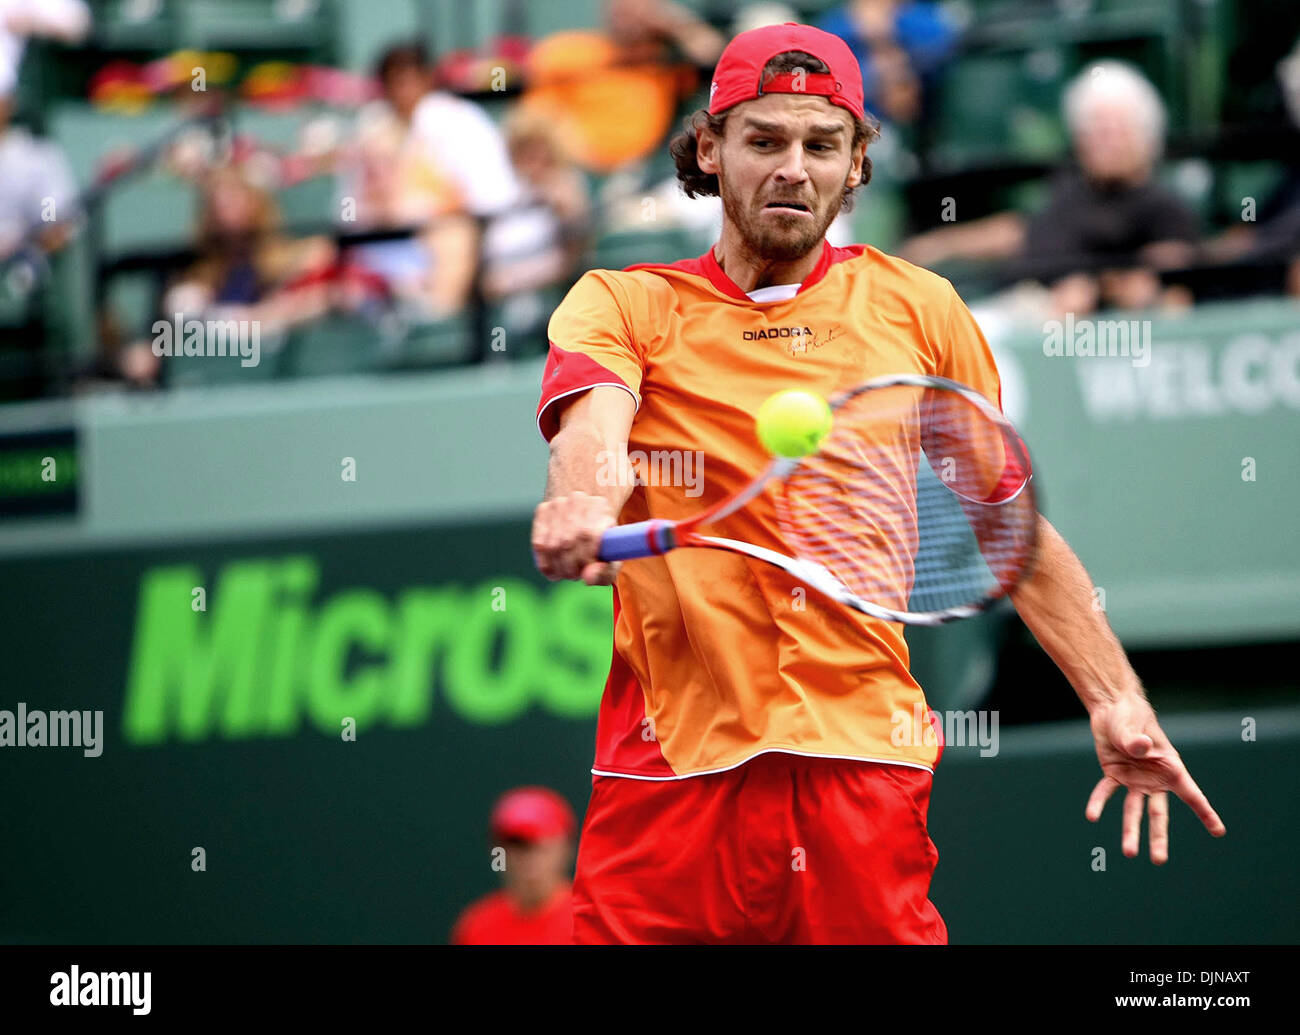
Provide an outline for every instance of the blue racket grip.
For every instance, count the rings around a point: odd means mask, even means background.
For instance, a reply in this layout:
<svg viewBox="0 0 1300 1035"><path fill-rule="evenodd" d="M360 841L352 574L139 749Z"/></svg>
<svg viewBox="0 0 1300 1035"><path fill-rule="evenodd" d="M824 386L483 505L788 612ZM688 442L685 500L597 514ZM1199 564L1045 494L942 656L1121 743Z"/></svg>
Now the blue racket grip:
<svg viewBox="0 0 1300 1035"><path fill-rule="evenodd" d="M618 561L662 554L673 548L672 522L659 519L650 520L613 527L603 533L599 554L600 561Z"/></svg>

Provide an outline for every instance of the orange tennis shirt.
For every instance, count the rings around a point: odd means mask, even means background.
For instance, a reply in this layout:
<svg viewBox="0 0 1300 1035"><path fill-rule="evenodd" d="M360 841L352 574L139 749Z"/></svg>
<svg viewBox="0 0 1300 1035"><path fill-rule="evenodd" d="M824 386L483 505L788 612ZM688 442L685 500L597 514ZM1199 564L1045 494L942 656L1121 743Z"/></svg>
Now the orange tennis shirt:
<svg viewBox="0 0 1300 1035"><path fill-rule="evenodd" d="M938 374L969 386L1000 406L1000 382L993 358L980 329L948 280L867 246L833 247L824 241L819 263L790 299L755 302L728 277L710 250L695 260L588 272L572 287L549 321L550 347L536 419L548 442L558 430L558 402L597 385L618 385L637 400L627 448L640 477L619 517L620 522L686 518L745 487L771 460L755 431L754 416L761 403L779 389L799 388L824 396L873 378L898 373ZM613 657L598 716L594 774L668 780L726 770L768 751L910 765L932 771L940 748L916 721L928 722L924 692L911 675L903 628L834 604L775 566L727 551L689 548L623 563L614 591ZM737 513L701 531L787 552L770 489Z"/></svg>

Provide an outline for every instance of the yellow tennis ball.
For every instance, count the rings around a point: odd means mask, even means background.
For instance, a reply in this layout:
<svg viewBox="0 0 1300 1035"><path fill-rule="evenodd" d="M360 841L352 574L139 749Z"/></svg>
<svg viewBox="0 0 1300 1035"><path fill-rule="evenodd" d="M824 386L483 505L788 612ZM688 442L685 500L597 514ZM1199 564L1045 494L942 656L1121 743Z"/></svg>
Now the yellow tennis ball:
<svg viewBox="0 0 1300 1035"><path fill-rule="evenodd" d="M801 457L815 451L831 428L833 418L831 409L825 400L811 393L800 390L785 390L772 395L760 406L756 418L757 430L760 440L770 453L787 458Z"/></svg>

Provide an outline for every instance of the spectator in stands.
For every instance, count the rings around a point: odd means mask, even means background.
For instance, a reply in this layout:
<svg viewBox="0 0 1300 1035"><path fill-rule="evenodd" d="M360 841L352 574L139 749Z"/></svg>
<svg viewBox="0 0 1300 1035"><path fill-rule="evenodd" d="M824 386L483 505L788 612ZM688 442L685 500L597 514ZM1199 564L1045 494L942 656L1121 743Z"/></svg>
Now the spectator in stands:
<svg viewBox="0 0 1300 1035"><path fill-rule="evenodd" d="M18 82L18 73L28 37L52 38L68 44L76 44L86 37L92 24L91 12L83 0L0 0L0 96L11 96Z"/></svg>
<svg viewBox="0 0 1300 1035"><path fill-rule="evenodd" d="M279 233L277 209L269 193L254 185L237 166L221 166L209 172L203 181L197 232L198 260L166 294L161 315L170 321L179 313L184 319L257 321L262 342L273 339L292 327L326 314L335 300L328 280L320 275L335 262L334 245L325 237L291 240ZM137 387L155 387L163 378L162 360L147 341L135 341L115 349L110 343L90 374L101 379L121 379Z"/></svg>
<svg viewBox="0 0 1300 1035"><path fill-rule="evenodd" d="M554 34L539 41L529 56L526 87L520 105L554 121L572 139L575 158L586 170L604 175L643 161L665 142L681 101L696 89L703 69L708 74L726 42L721 34L681 5L663 0L606 0L603 30L573 30Z"/></svg>
<svg viewBox="0 0 1300 1035"><path fill-rule="evenodd" d="M469 299L478 262L481 234L479 223L504 215L520 203L522 191L510 165L502 135L483 110L469 101L431 87L430 65L423 45L417 43L394 46L383 55L378 70L384 97L361 110L353 149L342 170L339 209L343 224L364 228L411 228L417 233L409 240L380 242L355 248L353 259L385 277L396 294L434 318L461 310Z"/></svg>
<svg viewBox="0 0 1300 1035"><path fill-rule="evenodd" d="M330 242L318 237L295 241L280 234L278 211L270 194L252 183L236 166L226 166L210 171L204 184L198 230L199 258L186 277L169 291L165 311L192 314L214 307L244 308L278 327L319 316L319 309L302 298L292 298L283 291L286 286L332 264L334 257Z"/></svg>
<svg viewBox="0 0 1300 1035"><path fill-rule="evenodd" d="M579 272L591 234L591 204L585 176L571 160L559 130L553 123L528 110L516 110L507 119L505 130L508 152L523 189L522 205L512 213L492 223L485 241L483 294L490 302L572 282Z"/></svg>
<svg viewBox="0 0 1300 1035"><path fill-rule="evenodd" d="M81 213L77 185L64 153L54 142L37 138L27 131L10 125L11 99L0 90L0 261L23 249L33 249L39 253L50 253L63 246L74 230Z"/></svg>
<svg viewBox="0 0 1300 1035"><path fill-rule="evenodd" d="M790 22L799 22L800 14L793 6L780 0L751 0L742 5L736 12L729 26L728 33L729 39L753 29Z"/></svg>
<svg viewBox="0 0 1300 1035"><path fill-rule="evenodd" d="M555 792L543 787L522 787L506 793L495 806L491 818L494 868L500 858L503 887L464 909L453 929L451 943L457 945L511 944L572 944L571 878L576 820L567 802Z"/></svg>
<svg viewBox="0 0 1300 1035"><path fill-rule="evenodd" d="M853 0L826 13L817 23L818 27L843 39L859 59L864 87L865 107L885 123L904 125L919 121L938 72L957 47L958 32L936 3L898 0Z"/></svg>
<svg viewBox="0 0 1300 1035"><path fill-rule="evenodd" d="M1285 289L1289 295L1300 297L1300 167L1293 163L1269 196L1259 203L1252 222L1243 222L1205 244L1203 254L1209 261L1222 263L1284 263L1287 267ZM1291 53L1278 64L1277 72L1287 110L1294 124L1300 129L1300 40Z"/></svg>
<svg viewBox="0 0 1300 1035"><path fill-rule="evenodd" d="M607 0L604 10L606 26L610 37L623 49L625 57L630 61L655 60L661 56L664 45L672 46L697 67L711 72L725 44L721 35L682 4L663 0Z"/></svg>
<svg viewBox="0 0 1300 1035"><path fill-rule="evenodd" d="M1077 159L1054 176L1045 208L1028 219L1017 213L1002 213L961 226L943 227L910 239L899 249L905 258L925 267L956 258L1013 260L1013 272L1051 286L1053 311L1083 313L1103 307L1144 308L1159 302L1164 294L1156 270L1188 264L1194 256L1199 223L1191 208L1154 178L1164 143L1165 109L1155 88L1136 70L1120 62L1102 61L1087 68L1067 87L1063 101L1065 119Z"/></svg>

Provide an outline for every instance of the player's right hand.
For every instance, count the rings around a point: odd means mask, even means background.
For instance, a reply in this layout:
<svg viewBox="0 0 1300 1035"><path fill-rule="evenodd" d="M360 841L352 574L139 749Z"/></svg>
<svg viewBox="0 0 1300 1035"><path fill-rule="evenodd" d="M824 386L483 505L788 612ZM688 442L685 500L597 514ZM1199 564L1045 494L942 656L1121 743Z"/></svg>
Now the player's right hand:
<svg viewBox="0 0 1300 1035"><path fill-rule="evenodd" d="M609 502L603 497L580 492L573 492L541 503L536 507L532 528L531 543L536 565L540 573L550 580L579 579L589 585L613 585L621 565L617 562L603 562L598 559L602 533L617 523Z"/></svg>

